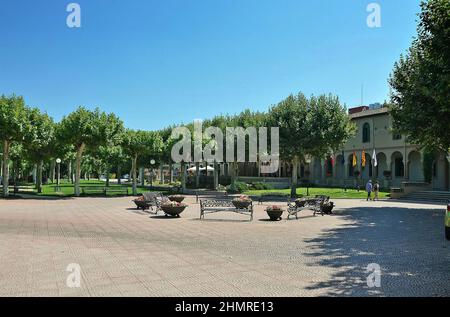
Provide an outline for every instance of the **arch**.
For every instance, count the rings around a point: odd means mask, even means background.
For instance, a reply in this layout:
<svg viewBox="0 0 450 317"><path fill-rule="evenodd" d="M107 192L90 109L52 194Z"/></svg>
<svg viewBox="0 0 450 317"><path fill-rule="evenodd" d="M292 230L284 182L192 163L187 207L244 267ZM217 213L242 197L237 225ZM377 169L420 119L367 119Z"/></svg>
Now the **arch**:
<svg viewBox="0 0 450 317"><path fill-rule="evenodd" d="M357 169L355 169L357 166L354 167L353 164L353 154L350 154L347 159L348 169L348 173L347 177L351 177L350 178L354 177L354 171Z"/></svg>
<svg viewBox="0 0 450 317"><path fill-rule="evenodd" d="M335 178L341 180L339 179L343 179L346 177L345 172L345 167L342 163L343 159L343 157L341 154L336 156L335 165Z"/></svg>
<svg viewBox="0 0 450 317"><path fill-rule="evenodd" d="M420 182L424 181L423 167L422 160L422 156L420 152L416 151L411 151L408 156L408 172L409 180L412 181L416 182Z"/></svg>
<svg viewBox="0 0 450 317"><path fill-rule="evenodd" d="M363 124L362 135L362 143L369 143L370 141L370 124L367 122Z"/></svg>
<svg viewBox="0 0 450 317"><path fill-rule="evenodd" d="M444 155L439 155L436 159L433 165L433 189L438 190L445 190L445 191L449 189L449 169L450 169L448 160L447 159Z"/></svg>
<svg viewBox="0 0 450 317"><path fill-rule="evenodd" d="M312 177L316 180L318 180L322 179L322 167L321 160L317 158L314 159L313 168L313 173L314 177Z"/></svg>
<svg viewBox="0 0 450 317"><path fill-rule="evenodd" d="M388 167L387 162L387 157L385 153L384 152L381 152L377 153L377 160L376 175L379 180L383 180L387 178L384 176L384 172L390 170L390 167Z"/></svg>
<svg viewBox="0 0 450 317"><path fill-rule="evenodd" d="M367 153L365 153L366 162L366 166L363 168L361 164L361 173L362 173L361 177L366 180L371 179L373 175L372 159L370 155Z"/></svg>
<svg viewBox="0 0 450 317"><path fill-rule="evenodd" d="M401 152L395 151L391 156L391 161L392 169L391 167L392 175L393 179L403 179L405 174L403 155Z"/></svg>

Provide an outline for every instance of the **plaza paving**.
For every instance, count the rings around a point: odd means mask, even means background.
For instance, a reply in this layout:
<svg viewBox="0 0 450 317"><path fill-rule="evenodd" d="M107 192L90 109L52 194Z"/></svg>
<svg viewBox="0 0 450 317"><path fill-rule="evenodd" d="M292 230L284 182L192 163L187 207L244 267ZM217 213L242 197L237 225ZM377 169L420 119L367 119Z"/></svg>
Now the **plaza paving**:
<svg viewBox="0 0 450 317"><path fill-rule="evenodd" d="M192 197L188 199L189 206L180 219L165 218L134 210L129 198L81 198L60 200L0 200L0 296L332 296L450 296L450 244L443 237L443 206L385 201L371 202L360 200L337 200L336 215L313 217L312 212L306 211L299 220L269 222L262 206L256 206L254 222L249 222L247 217L235 214L223 214L207 215L205 220L199 220L199 206ZM381 267L381 288L368 288L366 268L369 263L378 263ZM71 262L81 265L81 288L70 288L65 284L69 273L65 270Z"/></svg>

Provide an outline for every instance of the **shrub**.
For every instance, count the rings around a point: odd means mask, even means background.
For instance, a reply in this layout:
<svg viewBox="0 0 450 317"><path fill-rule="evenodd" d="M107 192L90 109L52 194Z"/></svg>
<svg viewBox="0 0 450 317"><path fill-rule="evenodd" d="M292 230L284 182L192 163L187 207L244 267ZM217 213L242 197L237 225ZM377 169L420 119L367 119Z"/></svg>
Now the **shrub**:
<svg viewBox="0 0 450 317"><path fill-rule="evenodd" d="M252 185L252 189L257 190L272 190L273 188L274 187L270 184L262 182L258 182L253 184Z"/></svg>

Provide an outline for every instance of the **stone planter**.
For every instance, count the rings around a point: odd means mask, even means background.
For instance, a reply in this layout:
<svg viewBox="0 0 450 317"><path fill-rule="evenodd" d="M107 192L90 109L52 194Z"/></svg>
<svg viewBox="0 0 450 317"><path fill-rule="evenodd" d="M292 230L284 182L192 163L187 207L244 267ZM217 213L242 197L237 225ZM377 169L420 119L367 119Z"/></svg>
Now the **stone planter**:
<svg viewBox="0 0 450 317"><path fill-rule="evenodd" d="M135 199L137 200L133 200L137 207L137 209L141 209L144 210L149 209L149 204L145 200L141 200Z"/></svg>
<svg viewBox="0 0 450 317"><path fill-rule="evenodd" d="M170 199L168 200L180 203L186 198L184 196L176 195L172 195L167 197Z"/></svg>
<svg viewBox="0 0 450 317"><path fill-rule="evenodd" d="M283 209L266 209L266 211L271 221L277 221L282 220L282 215L284 211Z"/></svg>
<svg viewBox="0 0 450 317"><path fill-rule="evenodd" d="M233 200L232 202L234 206L238 209L247 209L250 205L253 202L251 201L247 201Z"/></svg>
<svg viewBox="0 0 450 317"><path fill-rule="evenodd" d="M184 211L187 206L161 206L161 208L166 215L166 216L169 215L173 217L177 217L179 218L181 213Z"/></svg>

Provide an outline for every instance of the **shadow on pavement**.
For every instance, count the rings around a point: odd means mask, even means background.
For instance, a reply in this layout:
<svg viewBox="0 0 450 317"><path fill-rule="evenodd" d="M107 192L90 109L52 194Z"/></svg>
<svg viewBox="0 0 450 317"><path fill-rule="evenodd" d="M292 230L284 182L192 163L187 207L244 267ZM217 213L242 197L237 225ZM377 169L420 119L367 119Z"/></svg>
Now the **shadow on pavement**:
<svg viewBox="0 0 450 317"><path fill-rule="evenodd" d="M327 230L317 238L306 240L309 246L305 252L306 256L318 258L312 266L318 265L338 269L339 273L335 273L332 278L324 282L317 282L306 289L321 289L326 290L326 295L335 296L450 296L450 241L445 241L443 219L444 211L424 209L389 207L358 207L335 212L335 216L344 217L350 224ZM373 262L381 266L381 288L368 288L367 283L367 277L374 271L366 272L366 267Z"/></svg>

